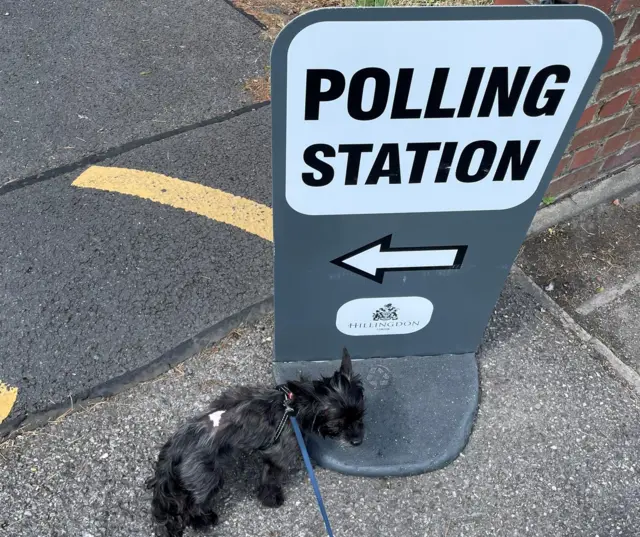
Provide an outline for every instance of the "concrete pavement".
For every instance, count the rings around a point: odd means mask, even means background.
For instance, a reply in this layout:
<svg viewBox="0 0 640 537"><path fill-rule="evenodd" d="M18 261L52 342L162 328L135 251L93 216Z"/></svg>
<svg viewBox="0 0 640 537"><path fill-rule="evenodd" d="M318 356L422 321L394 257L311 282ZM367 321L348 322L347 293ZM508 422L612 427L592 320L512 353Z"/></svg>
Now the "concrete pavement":
<svg viewBox="0 0 640 537"><path fill-rule="evenodd" d="M510 278L491 322L479 358L483 398L472 437L463 455L445 470L417 477L394 479L351 478L319 470L318 475L336 536L503 536L640 536L640 479L637 456L640 451L640 399L590 347L563 328L556 318L532 297L525 281L516 276ZM203 408L207 401L230 383L270 383L271 321L269 317L235 332L212 350L206 351L165 376L3 444L0 450L0 534L10 536L151 536L147 496L143 485L160 444L181 420ZM231 487L222 500L221 525L210 535L271 537L288 535L322 537L324 528L304 473L295 474L287 491L288 501L281 510L271 511L259 507L252 493L257 468L249 460L239 469L241 482Z"/></svg>
<svg viewBox="0 0 640 537"><path fill-rule="evenodd" d="M519 263L523 269L583 326L599 338L628 366L640 374L640 340L638 334L640 317L640 193L635 193L606 204L601 204L573 219L552 227L526 242L519 258Z"/></svg>

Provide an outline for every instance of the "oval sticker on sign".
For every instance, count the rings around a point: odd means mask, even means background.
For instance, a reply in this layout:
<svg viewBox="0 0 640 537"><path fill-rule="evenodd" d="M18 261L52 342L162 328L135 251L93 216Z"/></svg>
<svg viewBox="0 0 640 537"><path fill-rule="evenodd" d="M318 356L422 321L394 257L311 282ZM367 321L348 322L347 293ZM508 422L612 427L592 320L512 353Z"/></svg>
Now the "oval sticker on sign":
<svg viewBox="0 0 640 537"><path fill-rule="evenodd" d="M429 323L433 312L433 304L424 297L412 296L408 297L389 297L356 299L346 303L337 311L336 326L341 333L353 336L389 335L407 334L419 331Z"/></svg>

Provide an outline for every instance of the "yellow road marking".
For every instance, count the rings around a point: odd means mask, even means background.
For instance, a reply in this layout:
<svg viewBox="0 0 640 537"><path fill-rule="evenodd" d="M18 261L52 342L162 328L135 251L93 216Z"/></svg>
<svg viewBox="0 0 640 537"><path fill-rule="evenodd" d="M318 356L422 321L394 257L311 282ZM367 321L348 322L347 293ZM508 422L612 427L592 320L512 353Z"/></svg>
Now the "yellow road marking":
<svg viewBox="0 0 640 537"><path fill-rule="evenodd" d="M213 188L152 172L124 168L92 166L75 179L72 184L77 187L96 189L130 195L189 211L236 227L269 241L273 242L272 209L260 203Z"/></svg>
<svg viewBox="0 0 640 537"><path fill-rule="evenodd" d="M0 381L0 424L6 419L13 407L17 398L18 390L17 388L8 386L4 383Z"/></svg>
<svg viewBox="0 0 640 537"><path fill-rule="evenodd" d="M272 209L260 203L213 188L152 172L122 168L91 166L72 183L76 187L102 190L135 196L198 214L236 227L269 241L273 242ZM18 393L18 388L11 387L0 381L0 424L6 419L14 406Z"/></svg>

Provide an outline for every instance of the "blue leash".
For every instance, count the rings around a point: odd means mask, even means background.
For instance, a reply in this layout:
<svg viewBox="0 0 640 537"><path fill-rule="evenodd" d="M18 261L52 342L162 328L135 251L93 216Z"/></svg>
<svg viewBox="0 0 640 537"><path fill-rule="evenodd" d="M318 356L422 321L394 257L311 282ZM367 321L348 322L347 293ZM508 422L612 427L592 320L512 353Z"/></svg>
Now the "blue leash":
<svg viewBox="0 0 640 537"><path fill-rule="evenodd" d="M304 441L301 431L295 417L289 416L296 436L311 483L313 488L322 517L329 537L334 537L326 511L324 506L319 487Z"/></svg>

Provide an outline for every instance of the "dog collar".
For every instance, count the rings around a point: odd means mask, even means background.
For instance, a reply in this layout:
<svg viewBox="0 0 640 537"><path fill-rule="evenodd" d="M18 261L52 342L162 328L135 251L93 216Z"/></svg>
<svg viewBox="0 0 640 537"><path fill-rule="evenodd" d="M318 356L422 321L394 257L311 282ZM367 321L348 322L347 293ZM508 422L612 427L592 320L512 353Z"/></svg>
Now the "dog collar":
<svg viewBox="0 0 640 537"><path fill-rule="evenodd" d="M291 415L295 414L295 410L292 406L293 401L294 397L293 393L288 389L286 385L281 385L276 388L284 394L284 399L283 403L285 410L282 419L279 424L276 430L273 441L274 445L278 441L283 432L286 425L287 420Z"/></svg>

